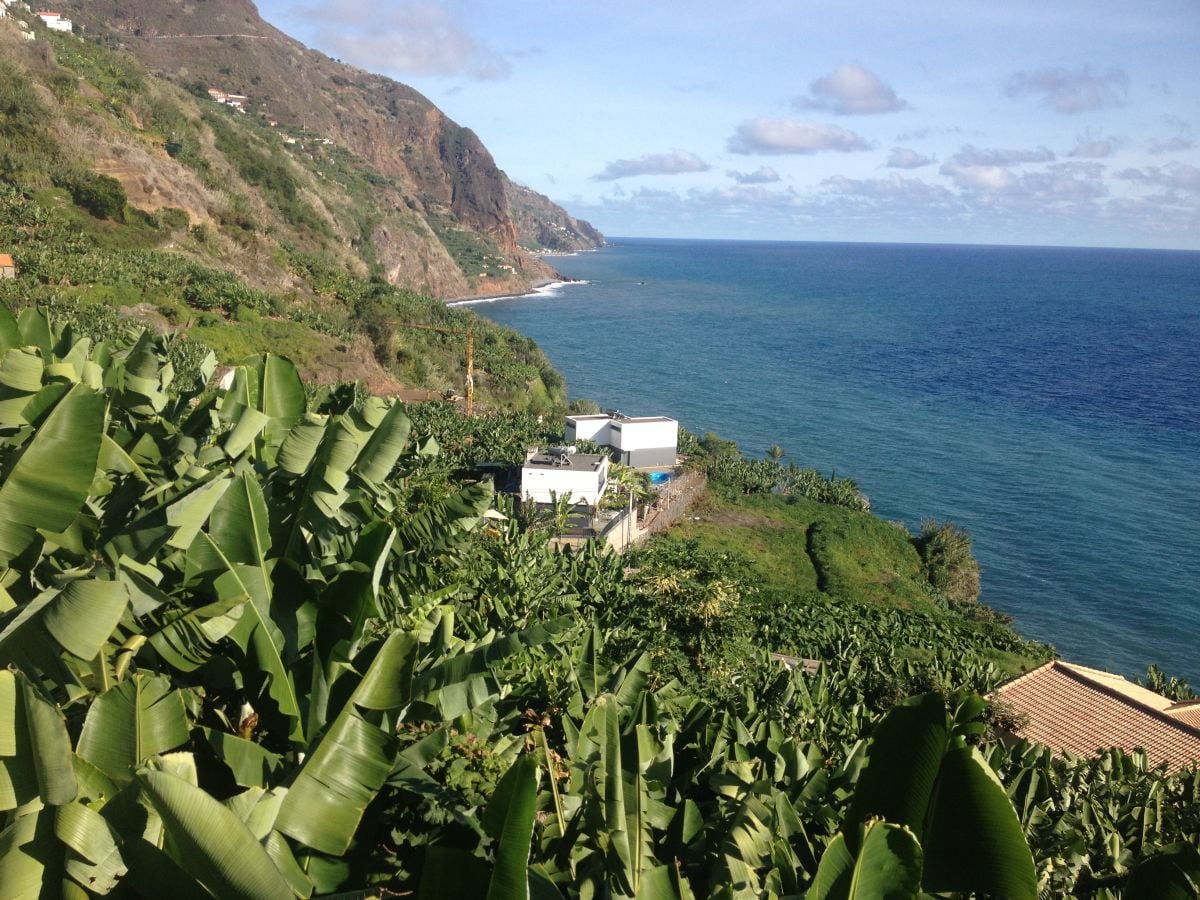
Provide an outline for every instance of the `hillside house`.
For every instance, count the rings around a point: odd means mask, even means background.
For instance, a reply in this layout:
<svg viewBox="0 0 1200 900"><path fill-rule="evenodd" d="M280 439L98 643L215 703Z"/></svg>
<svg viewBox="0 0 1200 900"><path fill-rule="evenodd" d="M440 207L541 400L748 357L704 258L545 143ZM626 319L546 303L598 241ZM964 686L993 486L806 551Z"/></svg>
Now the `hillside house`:
<svg viewBox="0 0 1200 900"><path fill-rule="evenodd" d="M40 18L48 29L54 31L69 33L73 31L73 24L71 19L63 17L59 12L39 11L36 15Z"/></svg>
<svg viewBox="0 0 1200 900"><path fill-rule="evenodd" d="M1152 766L1165 763L1172 772L1200 761L1200 700L1175 702L1117 675L1055 660L1003 684L989 698L1003 703L1028 723L1016 729L1015 737L1046 745L1059 754L1089 755L1114 746L1126 751L1144 749Z"/></svg>
<svg viewBox="0 0 1200 900"><path fill-rule="evenodd" d="M528 502L547 504L568 496L574 505L596 506L607 489L610 459L602 454L586 454L570 452L570 448L557 447L544 454L535 449L528 453L521 470L521 497Z"/></svg>
<svg viewBox="0 0 1200 900"><path fill-rule="evenodd" d="M213 88L209 88L207 91L211 99L218 103L232 107L240 112L245 113L245 107L248 102L248 96L229 93L219 89Z"/></svg>
<svg viewBox="0 0 1200 900"><path fill-rule="evenodd" d="M679 424L676 420L664 416L630 417L615 410L599 414L566 416L565 428L566 444L581 440L589 440L606 447L611 451L614 460L636 468L653 468L674 466L676 462Z"/></svg>
<svg viewBox="0 0 1200 900"><path fill-rule="evenodd" d="M15 278L17 273L15 262L10 254L0 254L0 278Z"/></svg>

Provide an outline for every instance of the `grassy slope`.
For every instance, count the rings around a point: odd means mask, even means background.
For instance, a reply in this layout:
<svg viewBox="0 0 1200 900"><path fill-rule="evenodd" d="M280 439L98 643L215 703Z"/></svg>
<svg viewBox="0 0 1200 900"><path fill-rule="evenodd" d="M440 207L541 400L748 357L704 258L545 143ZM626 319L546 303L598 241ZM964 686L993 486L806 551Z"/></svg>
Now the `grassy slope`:
<svg viewBox="0 0 1200 900"><path fill-rule="evenodd" d="M979 632L979 655L1014 675L1044 661L1046 651L1032 646L1015 651L996 646L989 636L998 625L974 621L932 597L920 571L920 560L904 528L872 515L800 498L771 495L738 495L712 490L694 511L698 519L685 520L670 531L665 539L676 541L695 539L706 549L732 551L749 559L761 586L774 598L783 598L794 616L837 614L848 621L871 608L893 608L921 614L960 633ZM899 642L891 649L902 657L921 659L928 651ZM807 655L808 646L784 646L772 648Z"/></svg>

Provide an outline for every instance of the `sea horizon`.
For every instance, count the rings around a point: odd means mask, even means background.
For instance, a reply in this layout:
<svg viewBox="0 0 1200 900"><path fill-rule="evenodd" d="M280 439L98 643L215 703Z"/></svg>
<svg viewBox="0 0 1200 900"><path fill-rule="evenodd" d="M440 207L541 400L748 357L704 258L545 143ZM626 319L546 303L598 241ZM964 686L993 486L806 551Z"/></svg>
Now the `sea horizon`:
<svg viewBox="0 0 1200 900"><path fill-rule="evenodd" d="M1200 251L1134 248L615 237L605 249L557 259L563 276L583 279L479 304L475 310L535 339L565 376L572 394L638 414L671 414L694 432L716 431L753 456L779 442L795 463L856 478L878 514L916 528L924 517L955 521L971 530L984 572L983 601L1014 618L1019 632L1054 644L1065 658L1133 675L1152 663L1197 682L1200 668L1187 638L1200 624L1200 537L1189 501L1200 494L1200 380L1190 348L1200 345ZM628 379L610 360L639 360Z"/></svg>

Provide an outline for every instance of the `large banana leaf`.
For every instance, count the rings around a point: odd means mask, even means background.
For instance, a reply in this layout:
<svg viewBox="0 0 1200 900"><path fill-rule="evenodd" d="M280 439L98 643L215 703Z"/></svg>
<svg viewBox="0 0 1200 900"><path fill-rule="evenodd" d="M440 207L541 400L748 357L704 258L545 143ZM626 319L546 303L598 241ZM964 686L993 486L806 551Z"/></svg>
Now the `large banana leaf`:
<svg viewBox="0 0 1200 900"><path fill-rule="evenodd" d="M73 802L58 808L55 823L55 835L69 850L65 863L66 874L95 893L106 894L116 886L129 869L120 850L121 837L101 814L78 802Z"/></svg>
<svg viewBox="0 0 1200 900"><path fill-rule="evenodd" d="M15 347L21 347L24 341L16 320L6 305L0 303L0 355Z"/></svg>
<svg viewBox="0 0 1200 900"><path fill-rule="evenodd" d="M408 440L412 425L400 403L395 403L388 411L371 436L359 457L356 466L359 475L369 483L375 484L384 481L398 460Z"/></svg>
<svg viewBox="0 0 1200 900"><path fill-rule="evenodd" d="M877 726L868 749L868 762L861 774L843 824L843 830L851 850L856 849L858 829L871 816L881 817L892 823L906 826L921 836L937 776L948 745L950 730L944 701L937 694L925 694L904 701L892 709Z"/></svg>
<svg viewBox="0 0 1200 900"><path fill-rule="evenodd" d="M1138 861L1130 873L1125 885L1123 896L1126 900L1186 900L1200 896L1200 856L1195 847L1181 843L1166 846L1161 852Z"/></svg>
<svg viewBox="0 0 1200 900"><path fill-rule="evenodd" d="M65 650L82 659L91 659L97 655L114 631L129 602L129 593L126 585L120 582L95 579L76 579L68 584L45 608L42 618L43 625Z"/></svg>
<svg viewBox="0 0 1200 900"><path fill-rule="evenodd" d="M806 896L807 900L914 900L920 893L922 870L922 850L913 833L904 827L879 821L874 821L867 825L857 857L852 854L843 834L839 834L825 851L812 884Z"/></svg>
<svg viewBox="0 0 1200 900"><path fill-rule="evenodd" d="M247 357L241 364L254 373L253 385L257 395L253 397L254 405L273 420L282 420L289 427L305 413L307 401L303 385L291 360L269 353Z"/></svg>
<svg viewBox="0 0 1200 900"><path fill-rule="evenodd" d="M5 900L25 900L29 898L54 897L57 887L54 876L61 863L62 849L54 835L55 809L43 808L17 817L0 832L0 896Z"/></svg>
<svg viewBox="0 0 1200 900"><path fill-rule="evenodd" d="M395 631L386 639L357 688L303 766L283 802L277 822L277 829L316 850L340 856L349 847L364 811L391 772L397 755L395 735L366 718L400 709L409 702L418 641L415 633Z"/></svg>
<svg viewBox="0 0 1200 900"><path fill-rule="evenodd" d="M96 698L89 708L77 746L78 754L118 784L123 784L133 777L135 768L146 759L180 746L189 740L189 724L182 695L165 676L138 672Z"/></svg>
<svg viewBox="0 0 1200 900"><path fill-rule="evenodd" d="M269 513L258 481L246 471L220 496L209 518L208 530L199 534L186 555L189 571L197 574L218 573L213 583L221 603L244 601L242 612L230 635L248 655L248 660L261 675L266 693L282 715L288 719L287 730L292 740L302 740L301 708L291 673L285 659L285 637L271 615L272 588L269 571L272 564L267 558L271 548Z"/></svg>
<svg viewBox="0 0 1200 900"><path fill-rule="evenodd" d="M0 425L17 426L30 423L30 416L26 411L33 399L41 390L46 365L39 352L32 348L23 348L18 345L0 353Z"/></svg>
<svg viewBox="0 0 1200 900"><path fill-rule="evenodd" d="M528 865L536 809L537 787L537 762L531 754L521 755L501 780L485 811L482 821L483 828L498 841L495 852L495 861L486 900L525 900L529 894L529 880Z"/></svg>
<svg viewBox="0 0 1200 900"><path fill-rule="evenodd" d="M976 749L963 746L949 749L944 756L923 841L926 854L925 887L933 891L971 891L1020 900L1037 898L1036 875L1032 857L1014 808L998 778Z"/></svg>
<svg viewBox="0 0 1200 900"><path fill-rule="evenodd" d="M986 761L960 738L953 738L943 698L935 694L927 694L898 704L878 725L869 745L868 757L843 824L848 849L855 853L859 829L874 815L913 830L925 851L925 889L996 894L1019 900L1036 897L1036 877L1032 858L1013 805Z"/></svg>
<svg viewBox="0 0 1200 900"><path fill-rule="evenodd" d="M48 314L44 309L33 307L26 307L17 318L23 345L38 347L47 357L52 353L54 339Z"/></svg>
<svg viewBox="0 0 1200 900"><path fill-rule="evenodd" d="M23 674L0 668L0 811L12 810L38 799L49 805L62 805L76 797L77 787L66 723L57 708L42 696Z"/></svg>
<svg viewBox="0 0 1200 900"><path fill-rule="evenodd" d="M238 816L201 789L180 778L165 772L149 770L139 773L137 778L144 792L162 819L172 857L178 865L202 883L217 897L275 900L296 896L287 881L276 867L267 851Z"/></svg>
<svg viewBox="0 0 1200 900"><path fill-rule="evenodd" d="M55 406L5 476L0 491L0 564L7 564L31 545L38 529L56 533L65 530L76 517L87 498L95 473L104 421L104 397L84 385L75 385Z"/></svg>

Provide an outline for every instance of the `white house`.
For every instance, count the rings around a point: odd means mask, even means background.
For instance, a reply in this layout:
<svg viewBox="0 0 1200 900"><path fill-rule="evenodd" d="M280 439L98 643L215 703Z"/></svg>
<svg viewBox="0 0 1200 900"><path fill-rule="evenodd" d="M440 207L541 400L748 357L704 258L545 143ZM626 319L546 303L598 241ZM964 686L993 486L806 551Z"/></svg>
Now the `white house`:
<svg viewBox="0 0 1200 900"><path fill-rule="evenodd" d="M72 21L68 18L63 17L59 12L40 11L36 14L44 23L48 29L55 31L70 33L73 29Z"/></svg>
<svg viewBox="0 0 1200 900"><path fill-rule="evenodd" d="M638 468L673 466L676 462L679 426L677 420L662 416L630 417L615 411L610 413L566 416L565 436L567 443L583 440L589 440L609 448L617 461Z"/></svg>
<svg viewBox="0 0 1200 900"><path fill-rule="evenodd" d="M585 454L570 452L570 448L551 448L550 452L543 454L534 449L528 453L521 471L521 494L524 499L536 503L551 503L568 495L575 505L596 506L606 490L610 464L609 458L601 454Z"/></svg>

